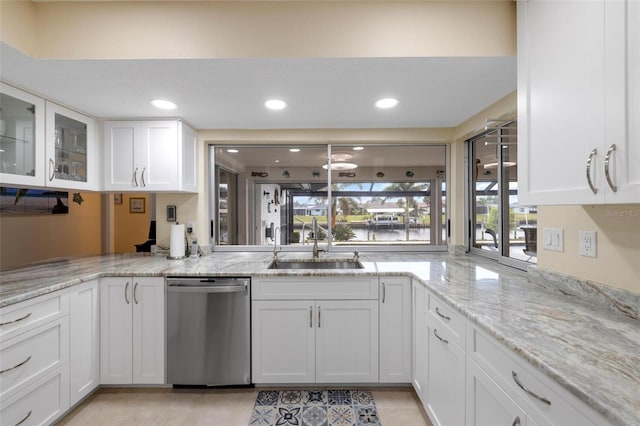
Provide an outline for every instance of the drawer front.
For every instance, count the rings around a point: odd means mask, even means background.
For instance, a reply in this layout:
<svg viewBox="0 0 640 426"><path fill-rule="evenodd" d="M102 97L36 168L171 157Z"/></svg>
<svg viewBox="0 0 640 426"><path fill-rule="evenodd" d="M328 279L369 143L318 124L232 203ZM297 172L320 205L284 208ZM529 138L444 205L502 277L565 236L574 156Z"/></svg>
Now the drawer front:
<svg viewBox="0 0 640 426"><path fill-rule="evenodd" d="M483 332L472 326L469 331L467 355L474 361L513 399L530 413L531 417L539 423L545 423L569 425L591 425L598 424L601 419L599 415L577 398L558 386L540 372L534 370L533 366L527 365L526 361L516 360L516 355L511 353L508 349ZM522 387L528 389L531 393L526 392ZM538 397L531 395L535 393Z"/></svg>
<svg viewBox="0 0 640 426"><path fill-rule="evenodd" d="M465 333L466 321L462 314L458 312L429 291L428 311L432 322L436 328L440 328L445 330L452 340L462 348L465 348Z"/></svg>
<svg viewBox="0 0 640 426"><path fill-rule="evenodd" d="M3 342L0 346L0 397L3 398L20 387L55 369L68 362L69 358L69 333L68 316L57 319L50 324L44 325L7 341Z"/></svg>
<svg viewBox="0 0 640 426"><path fill-rule="evenodd" d="M315 276L302 276L298 277L260 278L252 280L252 299L257 300L305 300L316 299L331 300L378 299L378 277L354 277L332 276L319 277Z"/></svg>
<svg viewBox="0 0 640 426"><path fill-rule="evenodd" d="M15 425L20 424L24 426L33 425L50 424L69 409L68 380L68 363L61 368L46 375L32 385L10 398L2 401L0 412L0 425Z"/></svg>
<svg viewBox="0 0 640 426"><path fill-rule="evenodd" d="M67 292L58 292L51 295L42 296L12 305L0 309L0 342L5 340L50 321L57 317L67 315L69 311L69 301Z"/></svg>

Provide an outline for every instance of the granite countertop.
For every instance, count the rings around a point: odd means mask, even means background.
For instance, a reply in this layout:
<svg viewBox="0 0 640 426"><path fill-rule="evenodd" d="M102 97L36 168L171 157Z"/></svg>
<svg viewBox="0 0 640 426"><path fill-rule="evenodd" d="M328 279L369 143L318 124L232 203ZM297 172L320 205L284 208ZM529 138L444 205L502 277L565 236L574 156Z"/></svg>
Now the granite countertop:
<svg viewBox="0 0 640 426"><path fill-rule="evenodd" d="M272 253L234 253L226 252L195 259L167 260L164 256L138 255L112 255L58 260L2 271L0 278L0 308L15 303L103 276L195 276L208 275L265 277L269 276L350 275L412 275L483 329L614 423L640 425L640 322L637 317L582 298L554 291L543 275L523 272L477 257L449 255L445 253L367 253L360 256L364 269L344 271L328 270L267 270ZM283 253L281 257L309 259L310 253ZM331 258L353 256L346 253L332 254Z"/></svg>

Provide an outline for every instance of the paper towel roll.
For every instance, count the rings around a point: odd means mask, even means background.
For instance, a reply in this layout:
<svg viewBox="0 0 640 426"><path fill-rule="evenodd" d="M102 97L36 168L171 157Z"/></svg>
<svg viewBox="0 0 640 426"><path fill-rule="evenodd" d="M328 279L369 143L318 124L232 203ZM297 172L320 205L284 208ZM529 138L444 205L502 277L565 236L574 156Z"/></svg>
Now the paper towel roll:
<svg viewBox="0 0 640 426"><path fill-rule="evenodd" d="M177 224L171 225L170 240L170 258L181 258L185 256L185 228L184 224Z"/></svg>

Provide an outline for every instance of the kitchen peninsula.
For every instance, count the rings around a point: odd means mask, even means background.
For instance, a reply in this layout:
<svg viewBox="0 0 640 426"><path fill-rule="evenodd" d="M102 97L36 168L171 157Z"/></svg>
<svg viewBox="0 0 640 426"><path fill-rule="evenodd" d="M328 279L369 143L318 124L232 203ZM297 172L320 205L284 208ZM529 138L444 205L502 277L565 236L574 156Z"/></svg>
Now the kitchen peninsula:
<svg viewBox="0 0 640 426"><path fill-rule="evenodd" d="M463 337L461 345L466 346L467 366L482 362L481 358L475 358L473 341L493 341L507 349L515 364L524 365L550 383L551 389L569 396L581 404L578 408L590 406L593 410L591 421L596 423L604 421L616 424L640 424L640 373L638 313L638 300L626 300L627 308L624 313L608 306L554 291L542 274L521 272L473 257L442 254L361 254L363 269L346 271L326 270L283 271L266 269L271 257L271 253L217 253L197 259L171 261L162 256L136 255L116 255L56 260L4 271L0 283L0 304L5 322L5 312L16 304L103 277L126 276L162 277L175 275L186 276L216 275L221 276L250 276L254 279L294 276L302 280L310 277L339 275L367 277L408 276L414 283L428 292L466 322L466 345ZM310 253L286 253L285 257L308 258ZM342 253L332 257L350 257L351 254ZM468 366L467 383L471 371Z"/></svg>

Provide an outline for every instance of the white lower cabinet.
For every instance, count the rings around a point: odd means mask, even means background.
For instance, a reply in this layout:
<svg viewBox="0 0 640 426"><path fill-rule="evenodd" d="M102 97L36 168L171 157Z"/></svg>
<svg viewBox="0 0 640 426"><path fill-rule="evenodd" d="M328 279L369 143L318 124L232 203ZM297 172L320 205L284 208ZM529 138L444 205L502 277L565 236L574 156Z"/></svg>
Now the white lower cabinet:
<svg viewBox="0 0 640 426"><path fill-rule="evenodd" d="M316 302L317 319L316 336L316 383L369 383L378 381L378 302L373 300L324 300Z"/></svg>
<svg viewBox="0 0 640 426"><path fill-rule="evenodd" d="M86 396L99 385L99 361L100 357L99 348L99 298L98 279L70 288L70 403L71 407Z"/></svg>
<svg viewBox="0 0 640 426"><path fill-rule="evenodd" d="M100 315L100 384L162 384L165 380L165 361L164 326L165 292L164 279L147 277L101 278Z"/></svg>
<svg viewBox="0 0 640 426"><path fill-rule="evenodd" d="M252 367L254 383L361 383L378 381L378 310L377 301L362 300L270 301L254 301L252 305Z"/></svg>
<svg viewBox="0 0 640 426"><path fill-rule="evenodd" d="M69 409L69 363L47 374L31 385L8 398L3 400L0 409L0 425L34 425L51 424Z"/></svg>
<svg viewBox="0 0 640 426"><path fill-rule="evenodd" d="M252 377L253 383L369 383L378 381L379 318L378 313L378 279L358 277L278 277L274 278L255 278L252 282Z"/></svg>
<svg viewBox="0 0 640 426"><path fill-rule="evenodd" d="M412 290L410 277L380 277L380 352L380 383L411 383L411 369L412 365L411 344L412 335L411 330L412 317L411 302Z"/></svg>
<svg viewBox="0 0 640 426"><path fill-rule="evenodd" d="M428 321L428 345L427 400L426 409L435 425L460 425L465 424L465 351L453 342L452 336L436 323Z"/></svg>
<svg viewBox="0 0 640 426"><path fill-rule="evenodd" d="M60 291L31 299L0 309L0 398L0 425L29 424L50 424L69 409L69 298L66 291Z"/></svg>
<svg viewBox="0 0 640 426"><path fill-rule="evenodd" d="M412 342L412 384L415 391L425 407L427 402L428 361L428 346L427 307L427 294L424 285L413 281L412 288L413 315L412 326L413 337Z"/></svg>
<svg viewBox="0 0 640 426"><path fill-rule="evenodd" d="M535 421L528 418L524 410L508 396L508 394L493 381L474 361L467 359L466 397L466 424L470 426L485 426L502 425L525 426L536 425Z"/></svg>
<svg viewBox="0 0 640 426"><path fill-rule="evenodd" d="M254 383L315 383L315 329L313 325L314 301L253 301L252 306L252 367Z"/></svg>

